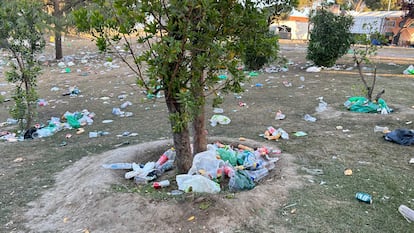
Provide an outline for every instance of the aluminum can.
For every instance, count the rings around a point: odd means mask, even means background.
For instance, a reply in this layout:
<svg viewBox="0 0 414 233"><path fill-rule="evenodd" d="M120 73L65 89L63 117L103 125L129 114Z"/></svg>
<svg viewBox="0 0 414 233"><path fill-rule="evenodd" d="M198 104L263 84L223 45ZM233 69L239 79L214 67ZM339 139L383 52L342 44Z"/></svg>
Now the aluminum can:
<svg viewBox="0 0 414 233"><path fill-rule="evenodd" d="M366 193L361 192L357 192L355 195L355 198L362 202L363 202L367 203L372 204L372 199L371 195L370 195Z"/></svg>

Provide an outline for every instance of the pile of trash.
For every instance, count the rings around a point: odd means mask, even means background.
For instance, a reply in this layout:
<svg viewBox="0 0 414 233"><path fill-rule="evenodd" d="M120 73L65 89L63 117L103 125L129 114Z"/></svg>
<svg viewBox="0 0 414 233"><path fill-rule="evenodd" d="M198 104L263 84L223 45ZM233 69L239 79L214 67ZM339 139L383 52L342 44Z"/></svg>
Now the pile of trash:
<svg viewBox="0 0 414 233"><path fill-rule="evenodd" d="M206 151L196 154L193 159L192 166L187 174L180 174L176 176L176 180L178 188L178 192L196 192L219 193L223 187L233 192L253 189L258 181L267 176L270 170L275 169L275 163L280 159L273 154L279 154L281 150L262 147L254 149L241 144L227 145L218 142L208 145ZM144 164L130 163L121 163L103 164L103 168L130 170L125 173L125 179L134 179L135 184L147 184L151 182L154 188L166 187L170 185L169 180L164 180L157 182L165 172L174 168L174 163L176 155L174 148L171 148L163 153L157 161L151 161Z"/></svg>
<svg viewBox="0 0 414 233"><path fill-rule="evenodd" d="M86 109L78 112L65 112L61 118L53 117L48 121L47 125L40 124L36 124L31 128L27 130L21 135L17 135L8 131L0 132L0 140L11 142L22 141L26 139L31 139L48 137L53 135L58 132L64 129L77 129L77 135L84 132L83 126L89 125L93 125L93 119L96 113L90 112ZM8 119L8 121L1 125L13 124L17 124L18 120Z"/></svg>
<svg viewBox="0 0 414 233"><path fill-rule="evenodd" d="M368 113L375 113L388 114L394 111L392 110L394 109L389 108L384 100L380 98L377 102L369 101L367 98L359 96L353 96L355 97L350 97L344 104L345 107L351 111L355 112Z"/></svg>

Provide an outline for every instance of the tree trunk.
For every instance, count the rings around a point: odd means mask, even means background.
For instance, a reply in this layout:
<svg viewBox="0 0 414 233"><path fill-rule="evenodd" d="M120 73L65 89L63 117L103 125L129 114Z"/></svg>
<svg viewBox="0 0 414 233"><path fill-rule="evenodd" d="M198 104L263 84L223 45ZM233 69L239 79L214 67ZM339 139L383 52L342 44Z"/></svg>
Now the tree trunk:
<svg viewBox="0 0 414 233"><path fill-rule="evenodd" d="M205 112L204 105L203 105L201 106L200 107L200 111L198 116L196 116L193 122L193 129L194 133L193 138L193 152L194 156L196 154L207 150L207 133L205 125Z"/></svg>
<svg viewBox="0 0 414 233"><path fill-rule="evenodd" d="M63 55L62 48L62 46L61 31L55 31L55 52L56 60L62 59Z"/></svg>
<svg viewBox="0 0 414 233"><path fill-rule="evenodd" d="M33 104L32 102L30 92L31 94L31 88L32 88L27 79L29 79L24 75L23 74L23 78L25 86L26 104L27 109L26 121L24 129L27 130L32 126L33 120L34 111L33 108Z"/></svg>
<svg viewBox="0 0 414 233"><path fill-rule="evenodd" d="M174 147L176 151L176 161L177 169L178 173L187 173L191 167L193 158L191 150L191 146L189 129L186 123L179 132L174 132L174 127L177 123L170 117L170 123L173 130L173 139ZM168 93L168 90L165 90L165 98L169 113L172 114L181 113L182 111L180 104L174 96L174 93Z"/></svg>
<svg viewBox="0 0 414 233"><path fill-rule="evenodd" d="M62 16L62 12L60 8L60 0L54 0L53 5L54 8L53 15L55 19L55 34L54 32L55 40L55 52L56 60L58 60L62 58L63 57L62 48L61 34L62 30L62 26L60 21Z"/></svg>

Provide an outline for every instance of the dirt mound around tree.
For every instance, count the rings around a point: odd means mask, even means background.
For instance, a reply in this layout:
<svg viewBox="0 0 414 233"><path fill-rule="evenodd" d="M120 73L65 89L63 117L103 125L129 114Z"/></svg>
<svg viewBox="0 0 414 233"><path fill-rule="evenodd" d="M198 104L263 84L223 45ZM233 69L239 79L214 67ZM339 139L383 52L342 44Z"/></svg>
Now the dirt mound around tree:
<svg viewBox="0 0 414 233"><path fill-rule="evenodd" d="M148 195L144 195L134 192L116 192L110 185L134 182L123 178L123 173L114 170L104 169L101 164L121 162L140 162L152 160L156 160L159 153L171 146L171 140L163 140L115 149L96 156L88 156L83 158L56 175L56 182L55 186L43 194L41 198L28 204L31 208L24 214L27 221L26 227L35 232L177 232L235 232L235 228L243 232L243 228L253 227L262 231L285 232L287 231L276 224L271 224L271 220L278 217L276 214L285 204L289 189L300 187L302 183L300 178L296 173L297 167L293 162L293 156L282 152L274 169L254 189L233 194L226 192L222 192L218 194L184 194L177 198L156 199ZM268 147L275 147L273 142L265 144L252 141L245 141L246 145L258 144ZM214 138L213 140L232 141L228 138ZM202 204L208 208L199 208Z"/></svg>

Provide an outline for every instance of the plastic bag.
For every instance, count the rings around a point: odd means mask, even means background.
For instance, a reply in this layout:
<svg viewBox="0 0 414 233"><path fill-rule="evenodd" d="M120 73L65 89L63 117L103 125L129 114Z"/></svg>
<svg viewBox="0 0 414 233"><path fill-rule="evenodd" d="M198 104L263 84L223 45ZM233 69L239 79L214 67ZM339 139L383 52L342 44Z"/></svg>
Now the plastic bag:
<svg viewBox="0 0 414 233"><path fill-rule="evenodd" d="M359 96L353 96L355 97L350 97L344 104L344 106L348 108L349 110L354 112L369 113L376 113L380 112L382 114L387 114L393 111L391 108L389 108L384 100L380 98L377 103L368 100L367 98Z"/></svg>
<svg viewBox="0 0 414 233"><path fill-rule="evenodd" d="M196 192L217 193L221 192L220 186L219 184L201 175L194 175L182 174L176 176L176 180L178 187L178 189L187 192L191 192L189 191Z"/></svg>
<svg viewBox="0 0 414 233"><path fill-rule="evenodd" d="M223 115L213 115L210 120L211 123L210 123L213 127L217 125L217 123L222 124L229 124L231 122L230 118L227 117Z"/></svg>
<svg viewBox="0 0 414 233"><path fill-rule="evenodd" d="M217 176L217 171L222 167L225 165L224 161L220 159L217 159L217 156L216 151L210 150L209 150L199 153L194 156L192 166L188 172L189 175L198 174L200 174L210 178L216 178Z"/></svg>
<svg viewBox="0 0 414 233"><path fill-rule="evenodd" d="M71 127L76 129L79 128L80 128L80 124L77 118L73 115L66 115L67 122Z"/></svg>
<svg viewBox="0 0 414 233"><path fill-rule="evenodd" d="M237 161L236 152L230 149L218 148L217 151L220 156L220 158L224 161L228 161L232 166L236 166L237 165Z"/></svg>
<svg viewBox="0 0 414 233"><path fill-rule="evenodd" d="M230 178L229 185L229 189L231 192L235 192L245 190L250 190L254 188L255 187L255 183L253 181L250 177L250 176L246 171L242 170L237 170L233 176L231 177Z"/></svg>

